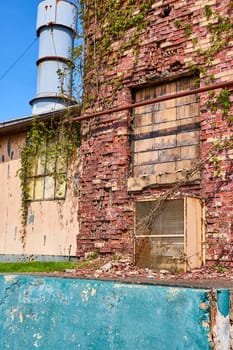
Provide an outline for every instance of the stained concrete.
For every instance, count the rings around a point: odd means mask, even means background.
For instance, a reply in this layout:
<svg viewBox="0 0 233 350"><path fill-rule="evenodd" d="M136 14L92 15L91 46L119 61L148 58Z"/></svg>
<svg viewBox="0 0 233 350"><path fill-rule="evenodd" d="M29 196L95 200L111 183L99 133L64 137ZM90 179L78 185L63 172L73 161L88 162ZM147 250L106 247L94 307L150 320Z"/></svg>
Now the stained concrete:
<svg viewBox="0 0 233 350"><path fill-rule="evenodd" d="M206 350L210 349L214 342L213 331L214 329L217 341L223 344L222 349L226 350L229 343L229 291L222 289L216 290L216 302L209 296L213 294L213 290L166 286L159 286L148 284L137 284L112 281L78 279L38 276L13 275L0 275L0 349L58 349L107 350L145 350L149 349L170 350ZM224 328L218 328L218 323L210 319L214 309L216 319L224 319Z"/></svg>

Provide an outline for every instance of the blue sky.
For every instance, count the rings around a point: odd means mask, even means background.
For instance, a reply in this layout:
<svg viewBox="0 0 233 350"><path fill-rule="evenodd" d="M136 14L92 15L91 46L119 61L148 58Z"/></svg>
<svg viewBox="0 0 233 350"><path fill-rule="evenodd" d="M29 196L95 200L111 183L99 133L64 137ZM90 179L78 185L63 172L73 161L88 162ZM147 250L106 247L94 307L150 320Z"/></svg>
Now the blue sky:
<svg viewBox="0 0 233 350"><path fill-rule="evenodd" d="M38 52L38 41L37 39L23 57L19 58L23 53L36 38L36 20L37 6L41 0L14 0L8 1L4 0L0 0L1 27L0 28L0 45L1 49L0 60L0 99L1 103L0 114L0 121L4 121L31 115L31 109L29 102L36 94L36 80L37 70L36 63ZM14 64L17 59L19 60L4 77L4 73Z"/></svg>

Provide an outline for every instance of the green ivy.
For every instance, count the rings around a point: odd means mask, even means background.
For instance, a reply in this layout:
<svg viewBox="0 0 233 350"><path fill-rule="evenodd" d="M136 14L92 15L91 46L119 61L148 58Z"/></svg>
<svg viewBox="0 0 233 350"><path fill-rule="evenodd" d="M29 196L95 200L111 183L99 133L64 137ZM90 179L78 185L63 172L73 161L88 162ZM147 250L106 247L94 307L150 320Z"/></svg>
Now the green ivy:
<svg viewBox="0 0 233 350"><path fill-rule="evenodd" d="M35 164L37 158L44 159L46 154L50 159L59 157L65 161L70 158L75 148L79 146L80 142L80 127L78 123L72 123L66 120L67 116L66 114L61 120L52 120L48 122L41 122L38 117L34 117L30 128L27 134L25 145L21 148L21 164L17 174L20 178L21 196L21 241L23 246L25 245L27 221L28 217L28 209L31 201L30 192L30 183L29 179L33 176L33 171ZM53 147L48 147L49 143ZM59 181L65 181L64 178Z"/></svg>
<svg viewBox="0 0 233 350"><path fill-rule="evenodd" d="M147 18L154 2L153 0L143 2L138 0L134 1L130 0L126 1L124 0L112 1L114 0L100 1L96 1L88 3L84 12L85 24L84 31L87 31L86 40L87 44L86 47L88 52L85 58L85 68L86 74L85 78L84 101L84 108L91 106L99 99L99 94L103 78L102 73L105 68L109 69L109 65L114 64L119 60L126 50L131 49L134 56L134 65L136 65L139 52L138 48L140 44L140 35L149 23ZM117 84L119 89L122 84L122 77L119 77ZM116 87L115 79L109 82L109 84ZM117 42L118 46L117 51L113 44ZM112 95L117 91L114 88ZM133 28L132 32L129 30Z"/></svg>
<svg viewBox="0 0 233 350"><path fill-rule="evenodd" d="M209 19L212 15L213 11L212 13L212 9L210 5L205 5L205 15L208 21Z"/></svg>

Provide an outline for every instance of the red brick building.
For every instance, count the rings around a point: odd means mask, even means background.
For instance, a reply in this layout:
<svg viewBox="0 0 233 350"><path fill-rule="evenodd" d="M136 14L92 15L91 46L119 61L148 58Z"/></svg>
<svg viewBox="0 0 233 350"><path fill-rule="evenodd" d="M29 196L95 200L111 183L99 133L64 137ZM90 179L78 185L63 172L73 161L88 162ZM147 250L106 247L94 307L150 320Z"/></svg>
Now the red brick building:
<svg viewBox="0 0 233 350"><path fill-rule="evenodd" d="M86 4L86 38L85 111L89 117L81 121L82 139L80 150L81 171L79 175L79 201L78 218L80 229L77 239L77 255L82 256L89 252L130 254L139 265L151 267L184 266L190 268L199 266L203 263L218 263L233 264L232 236L233 232L233 166L231 102L233 83L233 25L231 1L168 0L149 2L108 1L105 5L92 2Z"/></svg>

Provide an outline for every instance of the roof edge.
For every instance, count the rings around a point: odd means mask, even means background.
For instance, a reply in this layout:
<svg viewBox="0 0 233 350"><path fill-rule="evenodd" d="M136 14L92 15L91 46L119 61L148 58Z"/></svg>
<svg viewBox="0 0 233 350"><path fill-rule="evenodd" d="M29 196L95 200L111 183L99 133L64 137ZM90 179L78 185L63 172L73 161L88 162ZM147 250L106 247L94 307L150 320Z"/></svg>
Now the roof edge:
<svg viewBox="0 0 233 350"><path fill-rule="evenodd" d="M81 105L76 104L72 106L50 112L42 113L44 114L34 115L28 116L11 120L2 122L0 122L0 135L2 135L10 133L17 133L27 131L31 124L34 118L36 118L40 121L44 121L44 122L48 121L53 118L54 119L56 119L60 117L67 112L70 112L72 118L81 114Z"/></svg>

